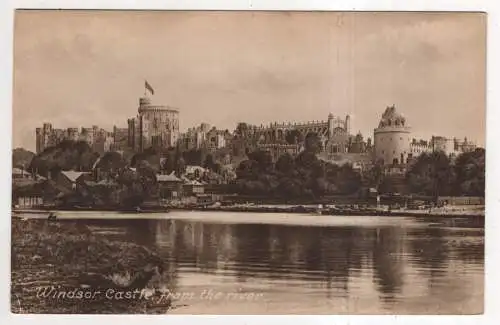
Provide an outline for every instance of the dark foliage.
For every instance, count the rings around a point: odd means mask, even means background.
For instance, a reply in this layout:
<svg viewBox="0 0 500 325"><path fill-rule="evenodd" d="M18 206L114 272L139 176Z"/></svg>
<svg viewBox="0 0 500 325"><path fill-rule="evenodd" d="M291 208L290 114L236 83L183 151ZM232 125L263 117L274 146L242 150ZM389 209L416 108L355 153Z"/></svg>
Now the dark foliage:
<svg viewBox="0 0 500 325"><path fill-rule="evenodd" d="M485 196L485 149L477 149L475 151L463 154L458 157L455 163L456 184L455 189L459 191L460 194L472 196Z"/></svg>
<svg viewBox="0 0 500 325"><path fill-rule="evenodd" d="M12 163L13 167L21 168L25 168L29 167L30 164L35 155L33 152L26 150L22 148L17 148L13 150L12 155Z"/></svg>
<svg viewBox="0 0 500 325"><path fill-rule="evenodd" d="M60 170L90 171L93 165L100 155L93 151L89 145L84 141L75 141L65 140L56 146L48 148L33 158L28 169L31 172L36 172L41 175L46 177L49 172L56 172Z"/></svg>
<svg viewBox="0 0 500 325"><path fill-rule="evenodd" d="M241 162L236 171L237 176L236 189L240 194L273 197L287 199L304 198L311 199L331 194L355 194L361 187L361 177L350 165L338 166L318 159L315 153L317 149L315 138L311 136L310 143L303 152L294 159L290 154L283 154L274 164L269 153L264 151L256 151L248 154L249 159Z"/></svg>
<svg viewBox="0 0 500 325"><path fill-rule="evenodd" d="M429 154L425 153L419 156L407 173L407 182L412 192L435 196L457 195L460 196L484 196L485 182L485 149L478 149L474 151L460 154L453 163L443 152L436 152Z"/></svg>

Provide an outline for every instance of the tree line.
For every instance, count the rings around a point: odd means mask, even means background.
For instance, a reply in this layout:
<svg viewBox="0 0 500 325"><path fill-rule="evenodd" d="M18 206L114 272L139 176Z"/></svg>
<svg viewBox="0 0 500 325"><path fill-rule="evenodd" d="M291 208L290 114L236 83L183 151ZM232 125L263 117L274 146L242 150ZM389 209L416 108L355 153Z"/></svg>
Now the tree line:
<svg viewBox="0 0 500 325"><path fill-rule="evenodd" d="M238 164L236 170L236 180L228 187L234 192L244 195L262 196L287 199L304 198L312 199L327 195L353 195L365 185L378 188L380 192L391 192L383 166L376 164L361 174L349 164L341 166L320 159L317 154L321 147L319 136L310 133L304 140L304 150L295 157L289 154L282 155L275 162L269 152L246 148L245 159ZM47 149L32 158L27 171L45 176L64 170L91 171L94 166L109 178L117 182L126 192L122 197L128 198L131 203L134 197L143 198L156 188L156 173L174 173L180 177L185 171L187 165L195 165L207 168L214 175L221 174L223 169L221 161L231 153L229 149L224 149L212 154L205 149L182 150L178 147L170 148L163 153L150 148L140 153L132 153L129 159L117 152L108 152L102 155L92 151L91 147L84 141L71 141L67 140ZM441 152L424 153L417 157L409 166L404 179L409 192L429 196L484 196L485 184L485 149L476 149L475 151L464 153L453 159ZM134 173L128 167L137 168ZM27 155L23 152L22 159ZM210 177L205 181L211 181Z"/></svg>
<svg viewBox="0 0 500 325"><path fill-rule="evenodd" d="M411 192L432 196L479 196L484 197L485 193L485 149L479 148L471 152L462 153L453 160L443 152L424 153L419 156L409 169L406 175L406 181Z"/></svg>
<svg viewBox="0 0 500 325"><path fill-rule="evenodd" d="M180 176L185 170L187 165L192 165L201 166L215 172L221 172L226 157L229 153L229 149L221 149L211 154L206 148L186 150L181 150L180 147L172 147L162 151L157 150L153 148L148 148L141 152L135 152L123 154L116 152L107 152L101 155L93 151L90 145L84 141L65 140L55 146L47 148L42 152L36 155L32 155L29 160L25 159L26 154L22 151L22 158L19 154L20 150L13 151L13 160L16 166L22 164L18 161L23 161L28 171L33 172L45 177L62 170L72 170L86 172L92 171L93 167L98 168L104 172L113 171L117 171L126 167L126 166L135 168L141 164L146 166L153 171L159 173L161 172L169 174L173 172Z"/></svg>
<svg viewBox="0 0 500 325"><path fill-rule="evenodd" d="M270 152L259 150L247 153L248 158L240 163L236 170L237 178L233 185L236 192L240 194L289 199L303 198L310 199L318 198L325 195L336 195L340 194L349 195L358 191L361 185L361 175L353 169L351 164L340 166L319 159L317 155L321 147L319 137L311 132L304 140L304 150L295 157L289 154L281 155L274 163Z"/></svg>

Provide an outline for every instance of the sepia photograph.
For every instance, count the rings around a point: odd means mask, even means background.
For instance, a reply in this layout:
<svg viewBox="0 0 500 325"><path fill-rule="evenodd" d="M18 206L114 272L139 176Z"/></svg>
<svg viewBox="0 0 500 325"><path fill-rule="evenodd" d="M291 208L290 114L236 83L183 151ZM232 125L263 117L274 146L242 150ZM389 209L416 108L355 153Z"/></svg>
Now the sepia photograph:
<svg viewBox="0 0 500 325"><path fill-rule="evenodd" d="M18 10L14 14L13 57L10 310L16 314L162 314L259 315L268 314L331 315L474 315L484 314L486 101L486 12L230 11L90 10Z"/></svg>

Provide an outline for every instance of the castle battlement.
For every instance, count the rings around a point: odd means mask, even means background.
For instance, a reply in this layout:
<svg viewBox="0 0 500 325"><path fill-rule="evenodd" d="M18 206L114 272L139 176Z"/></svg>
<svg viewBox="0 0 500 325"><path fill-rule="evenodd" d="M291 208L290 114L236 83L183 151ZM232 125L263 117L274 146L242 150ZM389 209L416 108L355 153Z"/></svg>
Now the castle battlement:
<svg viewBox="0 0 500 325"><path fill-rule="evenodd" d="M157 105L143 105L139 107L139 111L140 113L145 112L166 112L179 113L179 109L174 107L169 106Z"/></svg>

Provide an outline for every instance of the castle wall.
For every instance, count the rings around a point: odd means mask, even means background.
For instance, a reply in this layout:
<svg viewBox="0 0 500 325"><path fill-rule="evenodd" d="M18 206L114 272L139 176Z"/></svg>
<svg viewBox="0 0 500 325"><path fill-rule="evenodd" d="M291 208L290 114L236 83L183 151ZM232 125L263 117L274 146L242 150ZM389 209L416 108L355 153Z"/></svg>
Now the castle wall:
<svg viewBox="0 0 500 325"><path fill-rule="evenodd" d="M276 162L279 158L281 156L285 154L289 154L294 157L299 154L302 149L300 145L284 144L262 144L258 146L258 150L268 151L271 155L273 162Z"/></svg>
<svg viewBox="0 0 500 325"><path fill-rule="evenodd" d="M316 133L322 141L322 150L330 153L347 152L348 148L350 133L350 117L347 115L345 119L338 117L334 117L331 113L326 121L312 121L296 123L272 123L267 126L254 127L250 129L249 134L261 144L286 144L288 135L292 132L299 131L304 139L310 133Z"/></svg>
<svg viewBox="0 0 500 325"><path fill-rule="evenodd" d="M427 142L423 142L423 143L420 142L410 143L410 151L412 155L412 157L417 157L422 154L424 153L428 153L433 151L433 149L431 145L427 144Z"/></svg>

